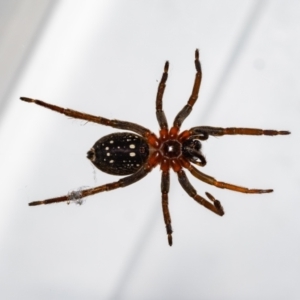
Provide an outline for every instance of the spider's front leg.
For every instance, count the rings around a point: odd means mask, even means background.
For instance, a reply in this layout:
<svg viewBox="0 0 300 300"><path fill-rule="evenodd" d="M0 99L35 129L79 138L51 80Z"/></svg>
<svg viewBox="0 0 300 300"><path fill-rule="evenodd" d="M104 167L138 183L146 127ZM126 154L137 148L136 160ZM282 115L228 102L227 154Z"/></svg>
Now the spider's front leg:
<svg viewBox="0 0 300 300"><path fill-rule="evenodd" d="M28 206L35 206L45 204L49 204L63 202L69 202L73 201L77 202L82 199L89 196L106 191L110 191L118 188L125 187L134 183L142 179L151 171L151 167L147 166L141 168L135 173L129 176L122 178L115 182L106 184L93 188L87 189L80 191L74 191L66 195L45 200L39 201L30 202Z"/></svg>
<svg viewBox="0 0 300 300"><path fill-rule="evenodd" d="M234 135L254 135L258 136L263 135L270 136L283 135L287 135L291 133L288 131L266 130L254 128L238 128L234 127L224 128L219 127L203 126L197 126L199 127L194 127L189 130L189 134L192 135L209 135L213 136Z"/></svg>
<svg viewBox="0 0 300 300"><path fill-rule="evenodd" d="M212 177L200 171L190 164L189 162L185 161L185 166L191 173L194 176L200 180L207 183L211 185L213 185L219 188L226 189L238 192L249 194L256 194L269 193L273 192L273 189L251 189L227 183L219 181Z"/></svg>
<svg viewBox="0 0 300 300"><path fill-rule="evenodd" d="M194 64L195 62L196 73L193 88L192 93L187 103L183 108L177 115L174 120L173 125L173 126L179 130L183 122L188 116L191 113L193 106L197 100L201 83L202 77L202 73L201 66L199 58L199 51L200 50L196 49L195 54L195 59Z"/></svg>
<svg viewBox="0 0 300 300"><path fill-rule="evenodd" d="M190 197L191 197L197 202L213 212L219 215L219 216L223 216L224 215L224 211L220 201L216 200L211 194L207 193L206 194L208 198L213 202L211 203L204 198L197 194L197 192L191 184L188 179L185 173L181 168L177 173L178 177L178 179L182 187L187 193Z"/></svg>

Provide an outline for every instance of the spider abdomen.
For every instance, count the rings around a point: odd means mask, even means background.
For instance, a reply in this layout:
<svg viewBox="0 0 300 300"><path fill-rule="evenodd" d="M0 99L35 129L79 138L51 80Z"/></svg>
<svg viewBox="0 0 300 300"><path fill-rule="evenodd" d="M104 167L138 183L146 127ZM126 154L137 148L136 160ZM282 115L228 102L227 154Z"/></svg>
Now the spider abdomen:
<svg viewBox="0 0 300 300"><path fill-rule="evenodd" d="M87 154L87 158L100 170L109 174L116 175L127 175L135 173L147 160L149 153L149 147L144 138L136 134L128 132L123 132L121 133L115 133L105 136L98 140Z"/></svg>

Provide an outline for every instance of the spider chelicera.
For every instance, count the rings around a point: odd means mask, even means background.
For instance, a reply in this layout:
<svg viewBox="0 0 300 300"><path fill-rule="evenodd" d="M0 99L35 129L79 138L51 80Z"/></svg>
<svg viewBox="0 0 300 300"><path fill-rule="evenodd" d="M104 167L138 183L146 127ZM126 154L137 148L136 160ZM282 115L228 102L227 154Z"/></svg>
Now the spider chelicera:
<svg viewBox="0 0 300 300"><path fill-rule="evenodd" d="M21 97L21 100L39 105L70 117L124 130L129 130L130 132L113 133L99 139L87 153L87 157L98 169L109 174L126 176L117 181L92 188L72 192L64 196L28 203L32 206L69 201L80 202L82 198L102 192L128 186L142 179L155 167L159 165L162 172L161 183L162 205L163 215L167 233L169 246L172 246L172 232L171 219L168 206L168 197L170 180L169 173L170 167L178 176L179 182L188 195L200 204L220 216L225 214L220 202L210 194L206 192L207 200L199 195L188 179L184 170L185 168L194 176L202 181L220 188L227 189L243 193L255 194L270 193L273 189L251 189L222 182L199 171L194 165L205 166L206 160L201 151L201 141L207 140L209 136L238 135L265 135L270 136L291 134L289 131L266 130L251 128L225 128L205 126L199 126L180 132L180 128L183 122L190 113L198 97L202 74L198 48L195 52L195 62L196 74L192 93L187 103L174 119L173 126L169 129L163 108L162 101L168 75L169 62L165 63L163 75L159 84L156 99L156 115L160 128L158 137L148 129L131 122L112 120L64 108L31 98Z"/></svg>

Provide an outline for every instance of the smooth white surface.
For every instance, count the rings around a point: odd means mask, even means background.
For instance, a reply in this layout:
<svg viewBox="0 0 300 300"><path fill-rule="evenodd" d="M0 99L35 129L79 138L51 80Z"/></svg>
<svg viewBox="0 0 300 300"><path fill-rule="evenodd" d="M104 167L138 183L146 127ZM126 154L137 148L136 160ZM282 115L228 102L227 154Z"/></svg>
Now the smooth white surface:
<svg viewBox="0 0 300 300"><path fill-rule="evenodd" d="M0 205L0 295L2 299L296 299L300 297L299 189L299 100L300 6L298 1L60 1L51 12L39 38L23 65L8 99L0 99L7 104L1 113L0 134L0 178L2 194ZM266 195L247 195L219 189L200 182L188 175L200 195L208 191L222 202L226 214L222 219L201 207L182 190L175 175L171 175L170 208L174 231L174 247L168 247L161 209L160 190L160 171L156 169L142 181L124 189L89 197L82 206L60 204L28 208L27 202L63 195L79 187L100 185L117 179L94 169L85 156L90 147L102 136L116 130L70 119L47 110L18 100L19 96L26 96L97 115L136 122L157 132L158 126L155 116L155 96L165 60L170 60L169 78L164 98L164 108L170 124L190 95L195 73L193 60L195 48L199 48L203 72L203 79L199 98L192 113L184 123L183 129L198 125L250 127L291 130L293 135L277 137L233 137L211 138L202 145L208 162L204 172L220 180L253 188L274 188L274 193ZM7 61L14 60L13 55L7 54Z"/></svg>

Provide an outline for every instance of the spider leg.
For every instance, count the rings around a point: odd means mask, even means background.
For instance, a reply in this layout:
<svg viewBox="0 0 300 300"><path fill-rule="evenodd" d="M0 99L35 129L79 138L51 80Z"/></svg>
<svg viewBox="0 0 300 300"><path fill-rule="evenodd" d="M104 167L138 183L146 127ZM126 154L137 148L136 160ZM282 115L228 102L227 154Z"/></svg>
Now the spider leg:
<svg viewBox="0 0 300 300"><path fill-rule="evenodd" d="M45 204L47 204L72 201L77 201L88 196L89 196L102 192L106 191L110 191L118 188L125 187L138 181L145 177L151 170L151 168L149 167L145 167L140 169L135 173L126 177L122 178L118 181L106 184L96 187L88 189L83 190L78 192L73 191L67 195L40 201L29 202L29 206L35 206Z"/></svg>
<svg viewBox="0 0 300 300"><path fill-rule="evenodd" d="M201 65L199 59L199 51L200 50L196 49L195 54L195 67L197 72L196 72L194 84L193 88L192 93L187 103L180 112L176 116L174 121L173 126L179 129L181 126L183 122L190 113L191 113L193 105L194 105L198 97L201 82L202 76Z"/></svg>
<svg viewBox="0 0 300 300"><path fill-rule="evenodd" d="M256 194L268 193L273 192L273 189L268 189L264 190L262 189L251 189L239 186L234 185L227 183L218 181L214 178L201 172L190 164L189 163L188 169L191 173L194 176L202 181L215 186L219 188L231 190L243 193Z"/></svg>
<svg viewBox="0 0 300 300"><path fill-rule="evenodd" d="M171 224L171 219L169 211L168 202L168 197L170 182L170 178L169 171L163 171L162 174L161 183L162 203L162 207L164 220L168 237L168 242L171 247L172 245L172 232L173 232Z"/></svg>
<svg viewBox="0 0 300 300"><path fill-rule="evenodd" d="M208 201L204 198L197 194L197 192L191 184L188 179L184 171L182 169L177 172L179 182L184 190L186 191L188 195L194 199L197 202L213 212L219 215L219 216L223 216L224 215L224 211L222 207L220 202L214 198L211 194L207 193L206 194L208 198L212 201L212 203Z"/></svg>
<svg viewBox="0 0 300 300"><path fill-rule="evenodd" d="M204 126L200 126L198 127L194 127L189 130L190 135L201 135L205 134L213 136L234 135L265 135L269 136L282 135L287 135L291 133L288 131L267 130L252 128L238 128L232 127L226 128L216 127Z"/></svg>
<svg viewBox="0 0 300 300"><path fill-rule="evenodd" d="M160 82L158 88L156 100L156 116L161 129L165 129L168 130L168 125L167 120L165 114L163 110L163 96L166 85L167 77L168 79L168 73L169 63L167 60L164 67L164 72L163 74Z"/></svg>
<svg viewBox="0 0 300 300"><path fill-rule="evenodd" d="M45 102L40 100L25 97L21 97L20 99L25 102L34 103L41 106L52 110L70 117L96 123L103 125L125 130L130 130L139 134L145 137L150 134L150 130L139 125L134 123L124 121L116 120L112 120L101 117L88 114L77 111L71 109L67 109L51 104Z"/></svg>

